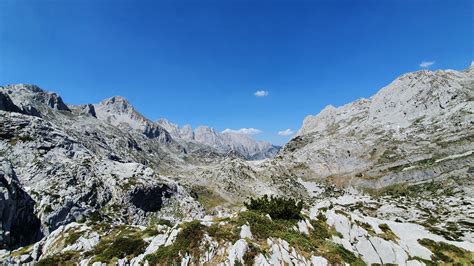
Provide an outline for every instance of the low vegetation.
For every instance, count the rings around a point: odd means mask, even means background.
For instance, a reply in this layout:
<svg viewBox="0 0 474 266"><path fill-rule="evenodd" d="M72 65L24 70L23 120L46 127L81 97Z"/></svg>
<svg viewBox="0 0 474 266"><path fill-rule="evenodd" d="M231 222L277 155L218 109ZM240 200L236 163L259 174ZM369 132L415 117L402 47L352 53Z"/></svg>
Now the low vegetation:
<svg viewBox="0 0 474 266"><path fill-rule="evenodd" d="M191 190L191 194L206 210L210 210L215 207L223 204L226 201L222 197L215 192L208 188L203 186L193 186Z"/></svg>
<svg viewBox="0 0 474 266"><path fill-rule="evenodd" d="M67 236L65 240L65 244L66 246L74 244L78 239L82 236L83 232L77 231L71 231L73 232L68 232Z"/></svg>
<svg viewBox="0 0 474 266"><path fill-rule="evenodd" d="M265 254L268 249L267 239L283 239L299 252L308 258L312 255L325 256L331 263L336 264L348 263L352 265L364 265L363 261L352 253L341 246L333 243L330 238L335 235L340 236L334 229L328 226L324 215L320 214L317 219L310 222L313 228L308 235L299 232L296 228L298 220L305 219L301 213L302 203L291 199L278 198L265 196L259 199L252 199L246 205L248 210L239 213L236 217L217 220L211 226L207 227L196 221L181 224L181 230L172 245L160 247L155 253L147 255L145 259L149 261L151 265L161 264L166 265L172 265L178 263L187 254L192 256L195 261L190 263L197 263L200 255L206 247L206 244L201 242L205 234L220 243L230 242L235 243L240 237L240 230L243 225L249 225L254 239L248 239L249 250L243 258L246 265L252 265L256 256L260 253Z"/></svg>
<svg viewBox="0 0 474 266"><path fill-rule="evenodd" d="M395 242L399 239L397 235L394 233L393 232L387 224L379 224L379 228L381 229L383 233L378 235L382 238L389 241L390 240Z"/></svg>
<svg viewBox="0 0 474 266"><path fill-rule="evenodd" d="M431 259L437 263L447 263L455 265L474 265L474 253L468 251L450 244L443 242L437 242L430 239L421 239L417 241L422 245L429 249L433 254Z"/></svg>
<svg viewBox="0 0 474 266"><path fill-rule="evenodd" d="M96 246L86 255L94 255L90 263L97 262L109 262L117 259L124 258L131 258L140 254L144 252L147 246L146 242L142 239L143 235L143 232L137 229L124 226L119 226L110 232L106 234Z"/></svg>
<svg viewBox="0 0 474 266"><path fill-rule="evenodd" d="M201 252L199 248L201 239L203 238L205 231L205 226L198 221L191 221L193 222L183 223L181 226L182 231L178 234L175 241L172 245L160 247L155 253L147 255L145 259L149 261L151 265L161 264L166 265L174 265L180 263L180 257L186 254L194 255L193 256L196 260Z"/></svg>
<svg viewBox="0 0 474 266"><path fill-rule="evenodd" d="M214 223L208 229L207 227L207 232L209 236L215 239L220 242L227 241L232 243L236 241L240 238L239 235L238 229L235 225L228 223L221 225Z"/></svg>
<svg viewBox="0 0 474 266"><path fill-rule="evenodd" d="M314 229L311 229L309 235L304 234L295 229L298 219L271 219L263 212L251 210L240 213L235 222L240 226L247 223L251 228L254 239L260 246L265 246L267 238L279 238L286 241L299 252L308 258L312 255L325 256L332 264L341 264L344 262L354 265L364 265L363 261L352 253L341 246L333 243L331 240L332 235L341 236L335 229L328 226L326 222L326 217L322 214L318 215L317 220L310 221ZM301 218L301 212L297 215ZM285 217L295 217L293 216L282 216Z"/></svg>
<svg viewBox="0 0 474 266"><path fill-rule="evenodd" d="M301 201L297 202L297 201L291 198L274 197L274 196L269 197L266 195L262 197L254 199L255 198L250 198L249 202L246 202L245 205L249 210L255 211L266 214L269 214L271 218L276 219L283 219L287 220L294 219L301 219L301 211L303 207L303 202Z"/></svg>
<svg viewBox="0 0 474 266"><path fill-rule="evenodd" d="M58 254L44 258L37 262L35 265L39 266L60 265L73 265L77 264L80 253L79 251L67 251L59 254Z"/></svg>

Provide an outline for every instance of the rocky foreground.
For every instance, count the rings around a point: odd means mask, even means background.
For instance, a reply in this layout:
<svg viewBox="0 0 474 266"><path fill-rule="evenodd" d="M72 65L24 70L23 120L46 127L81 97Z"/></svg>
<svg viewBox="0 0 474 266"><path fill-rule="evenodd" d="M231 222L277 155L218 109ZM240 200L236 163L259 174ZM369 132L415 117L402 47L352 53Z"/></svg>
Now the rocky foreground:
<svg viewBox="0 0 474 266"><path fill-rule="evenodd" d="M327 187L308 182L304 182L313 196L300 220L271 219L270 215L244 209L235 213L222 212L215 215L207 215L203 218L174 224L166 220L156 220L145 226L133 226L102 219L99 215L88 221L71 223L61 226L39 242L16 250L4 257L4 262L17 264L38 261L39 265L73 264L88 265L116 264L121 265L188 264L229 265L320 265L337 264L364 265L381 264L416 265L449 264L471 265L474 261L473 201L472 180L449 180L444 183L428 183L407 187L393 187L383 191L362 193L355 190L340 190L334 187ZM464 185L467 189L458 189Z"/></svg>

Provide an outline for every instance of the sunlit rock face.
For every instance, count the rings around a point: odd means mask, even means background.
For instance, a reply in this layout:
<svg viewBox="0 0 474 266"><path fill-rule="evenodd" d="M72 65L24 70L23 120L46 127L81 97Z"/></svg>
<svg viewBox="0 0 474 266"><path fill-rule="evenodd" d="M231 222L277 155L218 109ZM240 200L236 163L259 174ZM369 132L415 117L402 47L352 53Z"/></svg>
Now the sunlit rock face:
<svg viewBox="0 0 474 266"><path fill-rule="evenodd" d="M465 176L473 162L474 138L472 128L474 124L474 73L472 66L464 71L447 70L443 71L429 71L425 70L402 75L368 99L361 99L337 108L332 106L325 107L318 115L306 117L296 137L285 146L282 153L283 162L300 162L309 168L304 174L307 178L316 179L330 178L339 182L374 187L380 187L402 182L416 182L453 175Z"/></svg>

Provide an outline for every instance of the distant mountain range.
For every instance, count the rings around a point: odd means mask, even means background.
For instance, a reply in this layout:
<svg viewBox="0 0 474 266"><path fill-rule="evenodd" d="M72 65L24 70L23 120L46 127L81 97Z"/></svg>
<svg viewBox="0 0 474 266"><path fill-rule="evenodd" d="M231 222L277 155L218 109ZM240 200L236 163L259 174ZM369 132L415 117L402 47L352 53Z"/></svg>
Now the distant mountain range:
<svg viewBox="0 0 474 266"><path fill-rule="evenodd" d="M160 119L157 123L168 131L174 139L185 141L191 141L207 145L215 149L221 153L227 153L231 152L242 155L246 160L262 160L262 159L274 157L281 147L275 146L268 142L254 140L253 138L245 134L240 133L228 132L221 133L214 130L214 129L207 126L201 126L193 130L190 125L186 125L181 128L165 119Z"/></svg>

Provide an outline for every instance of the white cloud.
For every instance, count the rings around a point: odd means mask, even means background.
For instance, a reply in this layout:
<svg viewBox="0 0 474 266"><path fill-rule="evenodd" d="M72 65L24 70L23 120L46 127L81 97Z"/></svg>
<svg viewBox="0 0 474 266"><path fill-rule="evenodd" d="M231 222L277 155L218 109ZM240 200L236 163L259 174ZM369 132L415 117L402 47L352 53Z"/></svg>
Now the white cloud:
<svg viewBox="0 0 474 266"><path fill-rule="evenodd" d="M243 128L236 130L228 128L221 132L224 133L238 133L248 135L253 135L261 133L262 131L258 129L252 128Z"/></svg>
<svg viewBox="0 0 474 266"><path fill-rule="evenodd" d="M269 95L269 92L264 90L258 90L253 94L257 97L265 97Z"/></svg>
<svg viewBox="0 0 474 266"><path fill-rule="evenodd" d="M427 68L435 64L435 61L423 61L418 65L422 68Z"/></svg>
<svg viewBox="0 0 474 266"><path fill-rule="evenodd" d="M294 134L295 132L290 129L285 129L287 130L280 131L279 130L278 135L283 136L289 136Z"/></svg>

